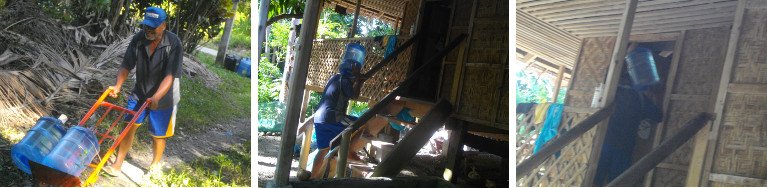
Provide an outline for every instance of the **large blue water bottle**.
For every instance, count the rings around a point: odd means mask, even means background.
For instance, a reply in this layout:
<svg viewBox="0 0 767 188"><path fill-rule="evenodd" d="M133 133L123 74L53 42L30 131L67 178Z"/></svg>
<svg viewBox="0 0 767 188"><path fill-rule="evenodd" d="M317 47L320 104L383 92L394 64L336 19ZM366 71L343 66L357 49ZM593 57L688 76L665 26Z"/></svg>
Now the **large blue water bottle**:
<svg viewBox="0 0 767 188"><path fill-rule="evenodd" d="M366 56L366 51L364 47L357 43L351 43L346 46L346 49L343 55L342 61L339 67L339 71L346 76L351 76L352 69L352 65L355 64L361 68L364 62L365 54Z"/></svg>
<svg viewBox="0 0 767 188"><path fill-rule="evenodd" d="M61 127L62 122L56 118L50 117L43 117L38 119L37 123L28 131L24 138L11 149L11 156L16 166L26 173L31 174L28 159L39 163L43 162L44 157L50 153L54 147L64 135L66 131L63 127Z"/></svg>
<svg viewBox="0 0 767 188"><path fill-rule="evenodd" d="M247 58L245 58L241 59L237 69L237 73L243 76L250 77L251 75L251 61L249 57Z"/></svg>
<svg viewBox="0 0 767 188"><path fill-rule="evenodd" d="M627 63L628 72L632 80L634 88L640 91L645 91L655 84L659 83L659 78L656 67L653 57L652 52L648 49L639 47L627 54L625 60Z"/></svg>
<svg viewBox="0 0 767 188"><path fill-rule="evenodd" d="M54 148L49 155L44 158L42 164L67 173L74 176L79 176L85 168L89 165L91 161L99 151L100 146L96 137L92 131L82 127L77 126L69 129L66 134Z"/></svg>

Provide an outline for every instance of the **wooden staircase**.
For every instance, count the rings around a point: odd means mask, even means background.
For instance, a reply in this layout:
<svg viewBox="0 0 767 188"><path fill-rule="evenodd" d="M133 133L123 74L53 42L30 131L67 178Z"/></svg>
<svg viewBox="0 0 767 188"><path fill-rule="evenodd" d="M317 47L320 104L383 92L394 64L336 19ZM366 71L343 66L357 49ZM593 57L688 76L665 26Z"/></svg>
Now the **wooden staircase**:
<svg viewBox="0 0 767 188"><path fill-rule="evenodd" d="M452 105L449 101L442 99L436 102L423 101L399 96L403 88L407 87L426 69L427 65L440 62L445 55L456 47L466 38L465 34L457 37L449 44L438 53L433 56L423 65L412 73L393 90L380 100L356 121L340 134L333 139L330 144L331 151L324 157L322 168L325 175L332 174L336 174L336 177L345 175L346 170L351 168L352 176L379 177L392 177L397 175L409 162L417 153L418 151L445 122L452 111ZM374 117L383 119L392 122L414 128L399 142L388 152L397 154L395 155L384 156L379 164L375 165L371 164L354 162L350 163L346 163L346 154L349 147L349 135L353 132L360 130L364 124ZM410 114L420 118L418 123L401 120L384 114L378 114L388 105L395 100L403 101L406 107L412 109ZM371 75L378 70L404 47L400 47L392 55L388 56L380 63L374 66L366 75ZM337 168L342 171L334 173L328 173L331 168L336 168L337 165L329 164L329 159L334 157L338 153L338 163L342 163ZM410 43L419 36L416 36L405 44ZM386 153L386 149L381 148L380 151Z"/></svg>
<svg viewBox="0 0 767 188"><path fill-rule="evenodd" d="M381 142L372 144L378 152L376 158L382 159L378 165L362 164L349 164L353 174L364 174L368 177L389 177L396 176L410 161L425 144L427 144L432 135L444 124L448 116L452 110L452 105L444 99L435 104L430 102L400 97L397 99L405 102L405 107L417 113L411 113L419 117L420 121L411 126L413 129L397 144ZM411 123L406 121L396 118L380 114L376 116L394 123ZM425 112L420 117L418 111ZM389 155L389 153L396 153L396 155Z"/></svg>

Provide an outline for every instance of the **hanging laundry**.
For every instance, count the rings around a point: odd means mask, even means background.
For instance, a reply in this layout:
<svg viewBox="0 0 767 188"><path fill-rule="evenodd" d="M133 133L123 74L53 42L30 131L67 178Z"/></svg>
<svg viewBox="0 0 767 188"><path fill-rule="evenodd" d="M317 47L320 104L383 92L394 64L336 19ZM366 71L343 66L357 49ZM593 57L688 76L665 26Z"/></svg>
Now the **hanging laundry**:
<svg viewBox="0 0 767 188"><path fill-rule="evenodd" d="M534 124L536 124L543 123L545 119L546 114L551 103L545 103L537 105L535 112Z"/></svg>
<svg viewBox="0 0 767 188"><path fill-rule="evenodd" d="M538 138L535 143L535 148L533 153L535 154L545 143L556 136L557 134L558 127L561 121L564 104L551 104L548 111L546 115L545 122L542 128Z"/></svg>

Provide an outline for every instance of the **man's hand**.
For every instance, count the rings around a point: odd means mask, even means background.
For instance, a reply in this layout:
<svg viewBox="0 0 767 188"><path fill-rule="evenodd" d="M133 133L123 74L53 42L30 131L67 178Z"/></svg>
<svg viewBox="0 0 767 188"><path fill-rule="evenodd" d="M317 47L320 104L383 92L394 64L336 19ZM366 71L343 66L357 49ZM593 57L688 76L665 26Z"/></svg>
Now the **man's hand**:
<svg viewBox="0 0 767 188"><path fill-rule="evenodd" d="M355 77L356 80L354 81L360 81L358 82L363 83L370 77L365 76L364 74L360 73L361 68L362 67L357 64L355 63L356 64L352 64L352 70L351 74Z"/></svg>
<svg viewBox="0 0 767 188"><path fill-rule="evenodd" d="M157 109L159 102L160 99L158 98L152 97L147 100L150 101L150 109L153 110Z"/></svg>
<svg viewBox="0 0 767 188"><path fill-rule="evenodd" d="M108 88L113 90L109 93L109 97L110 96L114 98L117 98L120 91L120 87L116 86L109 86Z"/></svg>

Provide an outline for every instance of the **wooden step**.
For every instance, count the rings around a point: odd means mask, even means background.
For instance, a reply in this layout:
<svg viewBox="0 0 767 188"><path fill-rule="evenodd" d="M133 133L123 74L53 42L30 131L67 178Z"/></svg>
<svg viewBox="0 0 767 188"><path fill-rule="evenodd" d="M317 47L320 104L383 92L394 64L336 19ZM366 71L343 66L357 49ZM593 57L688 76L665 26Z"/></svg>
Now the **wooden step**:
<svg viewBox="0 0 767 188"><path fill-rule="evenodd" d="M404 102L404 107L407 108L411 109L410 113L412 116L420 118L424 116L435 104L434 102L417 99L410 98L399 96L398 96L394 99L396 100Z"/></svg>
<svg viewBox="0 0 767 188"><path fill-rule="evenodd" d="M377 166L376 164L360 162L356 161L350 161L348 164L349 169L351 169L351 177L354 178L365 178L369 176L374 170Z"/></svg>
<svg viewBox="0 0 767 188"><path fill-rule="evenodd" d="M380 114L376 114L376 117L390 122L393 123L412 128L416 127L415 126L416 122L408 121L400 119L390 115Z"/></svg>
<svg viewBox="0 0 767 188"><path fill-rule="evenodd" d="M394 99L396 100L411 103L424 105L433 106L437 103L425 100L418 99L405 97L401 96L398 96Z"/></svg>
<svg viewBox="0 0 767 188"><path fill-rule="evenodd" d="M399 142L391 152L393 155L385 157L375 170L372 177L394 177L403 169L423 146L428 142L431 137L444 123L452 110L452 105L446 100L442 99L427 113L425 115L421 121Z"/></svg>
<svg viewBox="0 0 767 188"><path fill-rule="evenodd" d="M375 141L370 142L371 146L371 150L375 151L375 158L376 162L380 163L383 159L387 157L390 152L394 149L395 145L395 144L387 142L381 141L377 141L373 140Z"/></svg>

